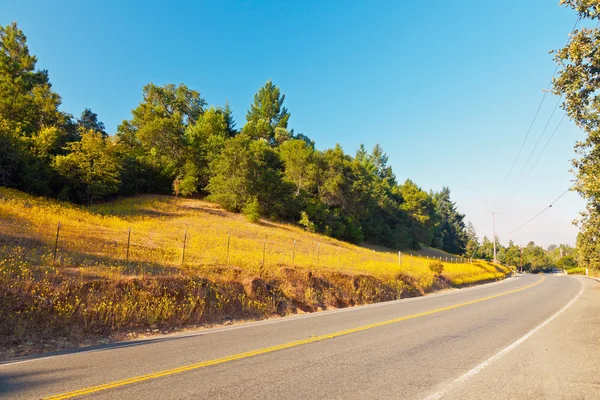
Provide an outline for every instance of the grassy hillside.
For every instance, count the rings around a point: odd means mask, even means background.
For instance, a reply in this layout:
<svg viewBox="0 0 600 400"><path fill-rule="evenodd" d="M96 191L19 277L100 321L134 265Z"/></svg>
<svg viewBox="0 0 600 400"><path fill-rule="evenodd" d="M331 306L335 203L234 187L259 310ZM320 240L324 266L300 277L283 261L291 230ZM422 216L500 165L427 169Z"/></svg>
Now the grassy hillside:
<svg viewBox="0 0 600 400"><path fill-rule="evenodd" d="M15 354L14 348L54 348L71 345L89 337L99 338L122 333L134 334L140 330L203 324L361 304L419 295L438 289L503 278L508 272L506 268L481 261L460 264L460 258L432 249L425 249L422 257L394 252L385 249L355 246L326 237L306 232L295 226L263 220L255 225L208 202L162 196L144 196L86 207L82 207L27 195L14 190L0 188L0 340L5 356ZM444 268L441 276L428 269L432 257L442 257Z"/></svg>

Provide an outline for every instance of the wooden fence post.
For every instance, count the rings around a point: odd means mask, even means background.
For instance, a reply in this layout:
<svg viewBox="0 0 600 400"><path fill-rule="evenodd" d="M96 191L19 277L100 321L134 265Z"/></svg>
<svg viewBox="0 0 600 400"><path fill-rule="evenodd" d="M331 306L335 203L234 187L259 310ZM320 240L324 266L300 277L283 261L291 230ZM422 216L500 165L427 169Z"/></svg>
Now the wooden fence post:
<svg viewBox="0 0 600 400"><path fill-rule="evenodd" d="M131 230L131 226L128 231L127 249L126 256L126 262L129 263L130 250L130 246Z"/></svg>
<svg viewBox="0 0 600 400"><path fill-rule="evenodd" d="M398 253L398 262L400 266L402 263L402 255L400 250Z"/></svg>
<svg viewBox="0 0 600 400"><path fill-rule="evenodd" d="M56 234L54 251L53 256L53 260L54 264L56 262L58 246L59 237L60 227L60 222L58 222L57 226L57 230Z"/></svg>
<svg viewBox="0 0 600 400"><path fill-rule="evenodd" d="M231 236L229 231L228 233L227 240L226 258L226 264L229 264L229 260L230 244L230 240Z"/></svg>
<svg viewBox="0 0 600 400"><path fill-rule="evenodd" d="M297 241L298 240L294 239L293 246L292 263L293 268L295 265L295 257Z"/></svg>
<svg viewBox="0 0 600 400"><path fill-rule="evenodd" d="M317 268L319 265L320 255L320 251L321 243L318 243L317 250Z"/></svg>
<svg viewBox="0 0 600 400"><path fill-rule="evenodd" d="M181 263L182 267L184 265L185 255L186 246L187 236L187 227L184 232L183 246L182 253L182 258Z"/></svg>

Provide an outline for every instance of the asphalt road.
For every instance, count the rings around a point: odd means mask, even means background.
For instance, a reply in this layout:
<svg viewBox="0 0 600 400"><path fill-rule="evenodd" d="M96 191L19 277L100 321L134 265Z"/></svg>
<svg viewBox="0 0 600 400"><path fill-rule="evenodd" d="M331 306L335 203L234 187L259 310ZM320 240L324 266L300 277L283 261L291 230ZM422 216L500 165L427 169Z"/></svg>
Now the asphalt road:
<svg viewBox="0 0 600 400"><path fill-rule="evenodd" d="M523 275L502 282L418 298L266 321L111 345L80 352L26 360L0 366L0 398L44 398L55 395L78 395L96 399L303 399L308 398L345 399L397 398L408 399L474 399L545 398L600 399L600 281L558 275Z"/></svg>

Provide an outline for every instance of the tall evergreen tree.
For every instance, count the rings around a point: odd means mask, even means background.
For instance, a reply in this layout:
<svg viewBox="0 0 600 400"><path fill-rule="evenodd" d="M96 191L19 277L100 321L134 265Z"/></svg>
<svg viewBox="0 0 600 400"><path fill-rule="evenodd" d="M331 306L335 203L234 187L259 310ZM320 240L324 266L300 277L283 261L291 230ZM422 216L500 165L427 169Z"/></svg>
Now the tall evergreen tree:
<svg viewBox="0 0 600 400"><path fill-rule="evenodd" d="M253 139L261 138L272 144L276 144L276 133L284 134L287 130L288 122L290 115L288 111L283 105L285 99L285 95L280 93L280 89L269 80L254 96L254 100L249 109L246 116L247 122L242 131Z"/></svg>
<svg viewBox="0 0 600 400"><path fill-rule="evenodd" d="M457 211L455 203L450 200L450 189L444 186L441 191L434 194L433 199L435 205L436 213L440 221L437 227L434 240L437 239L441 249L452 254L464 254L469 239L466 231L466 227L464 221L465 216Z"/></svg>
<svg viewBox="0 0 600 400"><path fill-rule="evenodd" d="M98 115L88 108L86 108L82 113L80 117L77 121L77 125L79 130L87 131L92 130L101 133L105 137L109 136L108 135L105 130L105 124L98 120Z"/></svg>

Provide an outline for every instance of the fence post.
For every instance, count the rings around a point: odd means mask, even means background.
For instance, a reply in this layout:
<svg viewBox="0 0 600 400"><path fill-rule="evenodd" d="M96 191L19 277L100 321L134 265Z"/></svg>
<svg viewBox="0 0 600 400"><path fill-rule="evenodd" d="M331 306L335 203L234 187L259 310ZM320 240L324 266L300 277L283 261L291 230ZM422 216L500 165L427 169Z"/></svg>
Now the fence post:
<svg viewBox="0 0 600 400"><path fill-rule="evenodd" d="M184 232L184 238L183 243L182 256L181 265L183 266L185 258L186 243L187 237L187 227Z"/></svg>
<svg viewBox="0 0 600 400"><path fill-rule="evenodd" d="M126 256L126 262L129 263L130 250L130 246L131 230L131 226L128 231L127 249Z"/></svg>
<svg viewBox="0 0 600 400"><path fill-rule="evenodd" d="M400 266L402 263L402 258L401 260L402 255L400 250L398 253L398 262Z"/></svg>
<svg viewBox="0 0 600 400"><path fill-rule="evenodd" d="M58 244L60 228L60 220L57 225L57 229L55 243L53 258L53 261L55 264L57 256Z"/></svg>
<svg viewBox="0 0 600 400"><path fill-rule="evenodd" d="M229 264L229 260L230 242L230 238L231 236L229 231L228 233L227 242L226 259L226 264Z"/></svg>
<svg viewBox="0 0 600 400"><path fill-rule="evenodd" d="M293 268L295 265L295 257L297 241L298 240L294 239L293 246L292 263Z"/></svg>
<svg viewBox="0 0 600 400"><path fill-rule="evenodd" d="M317 267L319 266L320 256L320 249L321 245L322 244L318 243L317 248Z"/></svg>
<svg viewBox="0 0 600 400"><path fill-rule="evenodd" d="M266 237L263 241L263 256L262 265L264 268L265 264L265 260L266 246Z"/></svg>

